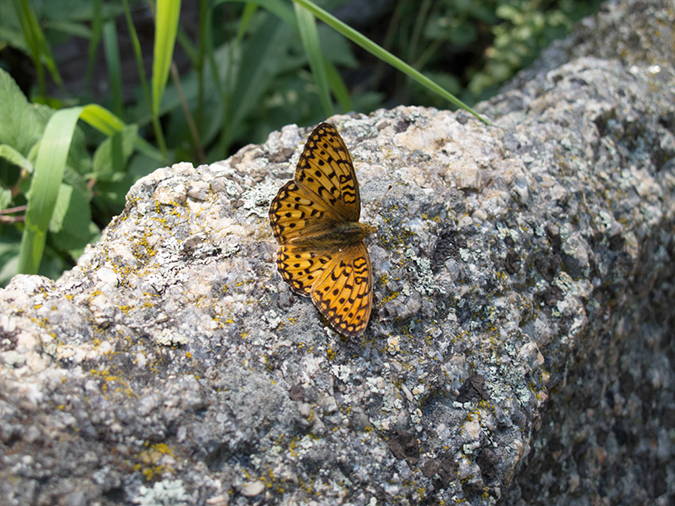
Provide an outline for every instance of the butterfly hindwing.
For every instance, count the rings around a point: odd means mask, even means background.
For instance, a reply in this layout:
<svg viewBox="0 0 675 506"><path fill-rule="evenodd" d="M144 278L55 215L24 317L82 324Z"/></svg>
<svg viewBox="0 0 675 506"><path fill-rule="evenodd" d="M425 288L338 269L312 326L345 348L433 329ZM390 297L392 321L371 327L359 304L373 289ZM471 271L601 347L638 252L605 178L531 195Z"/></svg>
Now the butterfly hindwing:
<svg viewBox="0 0 675 506"><path fill-rule="evenodd" d="M338 254L334 255L312 287L311 294L316 306L338 331L348 336L357 336L363 332L369 321L372 305L372 270L368 252L364 243L360 242L343 248Z"/></svg>
<svg viewBox="0 0 675 506"><path fill-rule="evenodd" d="M335 127L328 123L321 123L311 133L299 160L296 170L295 179L299 186L313 193L329 207L334 209L340 216L349 221L358 221L360 214L360 199L359 188L351 157L343 140Z"/></svg>
<svg viewBox="0 0 675 506"><path fill-rule="evenodd" d="M317 279L319 279L333 259L333 254L329 251L325 251L317 252L315 248L303 246L285 245L281 245L278 250L276 256L277 267L283 278L294 289L302 295L310 297L312 288Z"/></svg>

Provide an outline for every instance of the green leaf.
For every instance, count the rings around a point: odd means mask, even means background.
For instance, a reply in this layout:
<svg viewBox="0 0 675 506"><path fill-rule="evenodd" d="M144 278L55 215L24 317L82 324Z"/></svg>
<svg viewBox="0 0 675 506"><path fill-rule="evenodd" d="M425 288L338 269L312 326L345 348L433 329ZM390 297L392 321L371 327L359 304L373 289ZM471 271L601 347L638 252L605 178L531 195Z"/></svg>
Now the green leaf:
<svg viewBox="0 0 675 506"><path fill-rule="evenodd" d="M358 67L358 62L353 53L352 46L348 40L330 27L323 23L317 26L318 30L322 53L326 62L331 62L336 65L354 68Z"/></svg>
<svg viewBox="0 0 675 506"><path fill-rule="evenodd" d="M0 39L3 45L7 45L15 48L25 53L29 53L30 49L26 43L22 33L19 29L12 29L7 26L0 26ZM2 14L0 11L0 19L3 19ZM2 5L1 1L0 5Z"/></svg>
<svg viewBox="0 0 675 506"><path fill-rule="evenodd" d="M0 157L16 165L24 170L29 173L33 173L33 166L30 161L9 145L0 145Z"/></svg>
<svg viewBox="0 0 675 506"><path fill-rule="evenodd" d="M42 2L42 9L43 17L55 20L67 20L71 22L86 22L94 20L98 14L104 20L113 19L123 13L123 7L117 3L107 2L98 7L94 5L95 2L76 0L60 0L57 2ZM96 13L99 8L100 12Z"/></svg>
<svg viewBox="0 0 675 506"><path fill-rule="evenodd" d="M88 230L86 239L82 239L72 238L65 235L65 231L54 236L54 241L55 245L67 250L73 258L77 260L84 252L87 245L95 242L99 240L101 236L101 231L91 220L88 224Z"/></svg>
<svg viewBox="0 0 675 506"><path fill-rule="evenodd" d="M136 125L128 125L120 132L116 133L101 143L94 154L93 171L96 177L106 173L121 172L125 170L129 158L133 152L137 136L138 129Z"/></svg>
<svg viewBox="0 0 675 506"><path fill-rule="evenodd" d="M8 73L0 68L0 119L0 144L7 144L24 156L27 156L31 148L40 138L44 126L35 115L34 111L17 85Z"/></svg>
<svg viewBox="0 0 675 506"><path fill-rule="evenodd" d="M69 21L53 21L44 23L46 28L72 36L88 39L92 37L92 32L90 28L82 24Z"/></svg>
<svg viewBox="0 0 675 506"><path fill-rule="evenodd" d="M87 196L88 201L92 199L93 192L88 185L88 179L83 175L77 172L70 167L66 166L64 173L63 179L63 183L73 187L77 191Z"/></svg>
<svg viewBox="0 0 675 506"><path fill-rule="evenodd" d="M3 188L0 188L0 210L2 210L7 209L10 205L12 201L12 194L11 190Z"/></svg>
<svg viewBox="0 0 675 506"><path fill-rule="evenodd" d="M91 214L89 200L86 196L69 185L61 184L59 190L57 201L49 227L54 244L61 249L70 251L84 247L88 242L92 235L90 231Z"/></svg>
<svg viewBox="0 0 675 506"><path fill-rule="evenodd" d="M241 129L241 124L248 115L260 102L264 93L270 86L277 72L282 58L289 44L291 32L288 26L281 23L269 16L264 24L248 42L242 56L242 61L259 63L246 65L241 70L231 102L232 106L229 120L227 124L228 132L227 145L236 139Z"/></svg>
<svg viewBox="0 0 675 506"><path fill-rule="evenodd" d="M80 118L85 121L93 127L97 129L104 134L109 136L124 129L125 123L116 116L106 109L95 104L91 104L84 107ZM159 150L141 137L137 136L135 142L135 146L138 151L143 153L151 159L163 162L163 158Z"/></svg>
<svg viewBox="0 0 675 506"><path fill-rule="evenodd" d="M451 43L458 46L464 46L469 44L473 42L477 39L478 34L474 25L467 23L463 23L457 27L449 34L448 38Z"/></svg>
<svg viewBox="0 0 675 506"><path fill-rule="evenodd" d="M296 30L297 30L296 21L296 17L292 9L289 8L288 3L281 0L218 0L213 4L216 6L222 3L234 2L234 1L257 5L274 14L286 24Z"/></svg>
<svg viewBox="0 0 675 506"><path fill-rule="evenodd" d="M19 242L11 237L7 237L7 233L0 237L0 286L4 287L8 284L12 277L18 273L19 247Z"/></svg>
<svg viewBox="0 0 675 506"><path fill-rule="evenodd" d="M499 5L496 10L497 16L503 19L511 21L518 25L521 20L522 14L515 6L509 5Z"/></svg>
<svg viewBox="0 0 675 506"><path fill-rule="evenodd" d="M119 214L119 212L124 205L129 188L140 178L134 174L128 174L115 173L103 175L96 185L96 195L95 199L99 207L103 206L108 207L115 205L119 207L119 210L112 212L112 214ZM148 172L146 164L144 172ZM153 169L158 168L151 165ZM101 203L105 200L105 204Z"/></svg>
<svg viewBox="0 0 675 506"><path fill-rule="evenodd" d="M6 2L0 2L0 20L2 20L2 27L9 29L16 29L20 31L20 22L16 8L14 3Z"/></svg>

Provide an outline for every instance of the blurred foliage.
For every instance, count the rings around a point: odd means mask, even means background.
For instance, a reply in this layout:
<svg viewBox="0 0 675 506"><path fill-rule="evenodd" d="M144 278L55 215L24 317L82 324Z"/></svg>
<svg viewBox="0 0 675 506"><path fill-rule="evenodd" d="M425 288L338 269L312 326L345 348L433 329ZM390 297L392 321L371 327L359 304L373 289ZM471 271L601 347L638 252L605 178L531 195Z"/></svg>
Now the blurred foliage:
<svg viewBox="0 0 675 506"><path fill-rule="evenodd" d="M74 264L86 245L97 238L112 217L122 211L127 191L135 181L157 168L179 161L206 163L222 159L244 144L264 141L269 132L291 123L311 126L334 112L369 112L380 107L410 104L449 108L448 94L438 93L415 76L415 68L470 105L495 93L503 82L532 62L540 50L554 39L566 35L576 20L595 11L600 1L556 0L403 0L368 3L368 10L362 0L329 0L314 3L357 26L358 32L309 8L309 0L239 0L201 0L185 4L171 0L61 0L9 0L0 3L0 131L0 287L20 270L55 277ZM57 156L64 156L65 167L50 166ZM66 152L59 152L58 142L68 142ZM98 108L81 108L81 104L100 104ZM329 24L316 23L315 15ZM389 53L370 41L381 43Z"/></svg>
<svg viewBox="0 0 675 506"><path fill-rule="evenodd" d="M530 65L540 52L554 40L568 35L576 21L593 13L599 8L601 1L559 0L436 0L399 0L392 14L388 17L385 47L400 55L414 67L420 69L462 100L470 105L493 96L504 82L514 76L517 71ZM394 94L396 102L445 107L442 101L422 88L397 76Z"/></svg>

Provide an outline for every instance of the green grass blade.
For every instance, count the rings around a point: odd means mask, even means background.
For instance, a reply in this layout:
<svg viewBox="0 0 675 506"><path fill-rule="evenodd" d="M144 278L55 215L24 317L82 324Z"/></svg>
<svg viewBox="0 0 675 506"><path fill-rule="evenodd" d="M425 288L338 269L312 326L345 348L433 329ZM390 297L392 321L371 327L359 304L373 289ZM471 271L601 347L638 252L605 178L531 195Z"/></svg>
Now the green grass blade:
<svg viewBox="0 0 675 506"><path fill-rule="evenodd" d="M161 100L165 89L170 69L176 38L181 2L180 0L158 0L156 7L156 25L154 45L154 52L152 84L152 112L156 117L159 113Z"/></svg>
<svg viewBox="0 0 675 506"><path fill-rule="evenodd" d="M129 7L128 0L123 0L123 7L128 30L130 35L133 50L137 66L138 73L145 99L149 108L150 108L151 100L150 91L147 84L146 75L143 64L143 58L139 39L133 23L131 12Z"/></svg>
<svg viewBox="0 0 675 506"><path fill-rule="evenodd" d="M330 94L330 90L327 76L326 67L320 45L315 17L308 11L296 3L294 6L300 35L303 46L307 55L311 70L318 88L319 97L326 116L332 116L334 113L334 109Z"/></svg>
<svg viewBox="0 0 675 506"><path fill-rule="evenodd" d="M255 2L246 2L243 12L239 20L237 33L236 36L236 40L237 44L241 42L246 32L255 13L257 12L258 6Z"/></svg>
<svg viewBox="0 0 675 506"><path fill-rule="evenodd" d="M117 116L122 116L123 112L122 81L122 75L118 41L116 27L114 19L104 23L103 28L103 35L104 51L107 65L109 81L111 88L113 100L113 110Z"/></svg>
<svg viewBox="0 0 675 506"><path fill-rule="evenodd" d="M103 107L96 104L92 104L84 106L80 118L105 135L110 136L120 131L126 126L124 122L115 115Z"/></svg>
<svg viewBox="0 0 675 506"><path fill-rule="evenodd" d="M176 36L178 42L181 46L190 60L193 66L196 66L199 59L199 54L197 49L183 29L179 25Z"/></svg>
<svg viewBox="0 0 675 506"><path fill-rule="evenodd" d="M86 78L87 86L91 88L94 69L96 61L98 46L102 36L102 27L103 23L102 12L102 0L94 0L93 3L92 31L92 35L90 40L88 52L88 58Z"/></svg>
<svg viewBox="0 0 675 506"><path fill-rule="evenodd" d="M199 23L197 43L197 58L195 64L195 70L198 76L198 92L195 119L201 135L204 130L203 117L204 119L204 100L205 78L205 66L207 59L207 51L212 52L214 47L207 42L207 36L212 35L209 29L212 18L211 2L204 0L199 0Z"/></svg>
<svg viewBox="0 0 675 506"><path fill-rule="evenodd" d="M58 86L63 87L63 82L57 68L54 60L39 22L28 0L15 0L14 3L16 11L20 20L25 39L31 51L31 55L37 68L41 94L42 98L46 96L46 86L44 80L44 72L42 66L43 60L49 70L53 80Z"/></svg>
<svg viewBox="0 0 675 506"><path fill-rule="evenodd" d="M328 81L333 94L339 103L343 113L346 113L354 110L353 104L347 87L335 66L330 61L326 61L326 69Z"/></svg>
<svg viewBox="0 0 675 506"><path fill-rule="evenodd" d="M39 148L29 195L29 199L25 217L25 227L21 244L19 263L19 272L29 274L37 273L45 246L46 236L51 218L54 211L65 169L66 160L77 121L84 107L76 107L56 111L48 122Z"/></svg>
<svg viewBox="0 0 675 506"><path fill-rule="evenodd" d="M464 109L483 122L489 125L488 121L483 118L475 111L427 77L386 50L319 7L308 0L293 0L293 2L299 4L310 12L347 38L375 56L384 61L427 88L443 97L460 108Z"/></svg>
<svg viewBox="0 0 675 506"><path fill-rule="evenodd" d="M151 109L152 100L145 73L142 54L139 41L132 18L128 3L128 0L123 0L123 7L128 29L131 37L132 45L137 65L139 77L146 102L149 109ZM157 117L153 116L152 125L161 152L152 145L140 137L137 137L136 146L137 149L151 158L167 164L166 149L166 145L162 129ZM121 130L122 126L116 130Z"/></svg>
<svg viewBox="0 0 675 506"><path fill-rule="evenodd" d="M42 65L39 37L41 33L36 17L30 5L27 0L14 0L14 6L21 24L22 30L26 43L30 50L31 56L37 72L38 83L41 97L46 97L46 84L44 76L44 69Z"/></svg>

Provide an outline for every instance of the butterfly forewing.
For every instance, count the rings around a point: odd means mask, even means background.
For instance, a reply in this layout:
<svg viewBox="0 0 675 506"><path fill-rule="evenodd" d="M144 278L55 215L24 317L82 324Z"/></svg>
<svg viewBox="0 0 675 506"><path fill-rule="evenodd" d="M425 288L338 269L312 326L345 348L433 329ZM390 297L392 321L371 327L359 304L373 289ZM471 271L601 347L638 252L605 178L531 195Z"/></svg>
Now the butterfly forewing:
<svg viewBox="0 0 675 506"><path fill-rule="evenodd" d="M341 250L339 255L334 256L312 288L311 295L316 306L338 331L348 336L357 336L366 328L370 316L372 304L372 270L368 253L364 243L357 243Z"/></svg>
<svg viewBox="0 0 675 506"><path fill-rule="evenodd" d="M295 181L289 181L280 190L270 206L269 216L275 237L280 244L287 244L292 238L306 236L324 231L330 227L332 223L339 219L338 217L330 218L334 213L324 202L320 201L312 194L302 190Z"/></svg>
<svg viewBox="0 0 675 506"><path fill-rule="evenodd" d="M330 207L344 219L351 221L358 221L360 214L360 200L359 189L351 157L343 140L334 126L327 123L322 123L317 126L308 139L297 166L295 178L299 186L313 193Z"/></svg>

